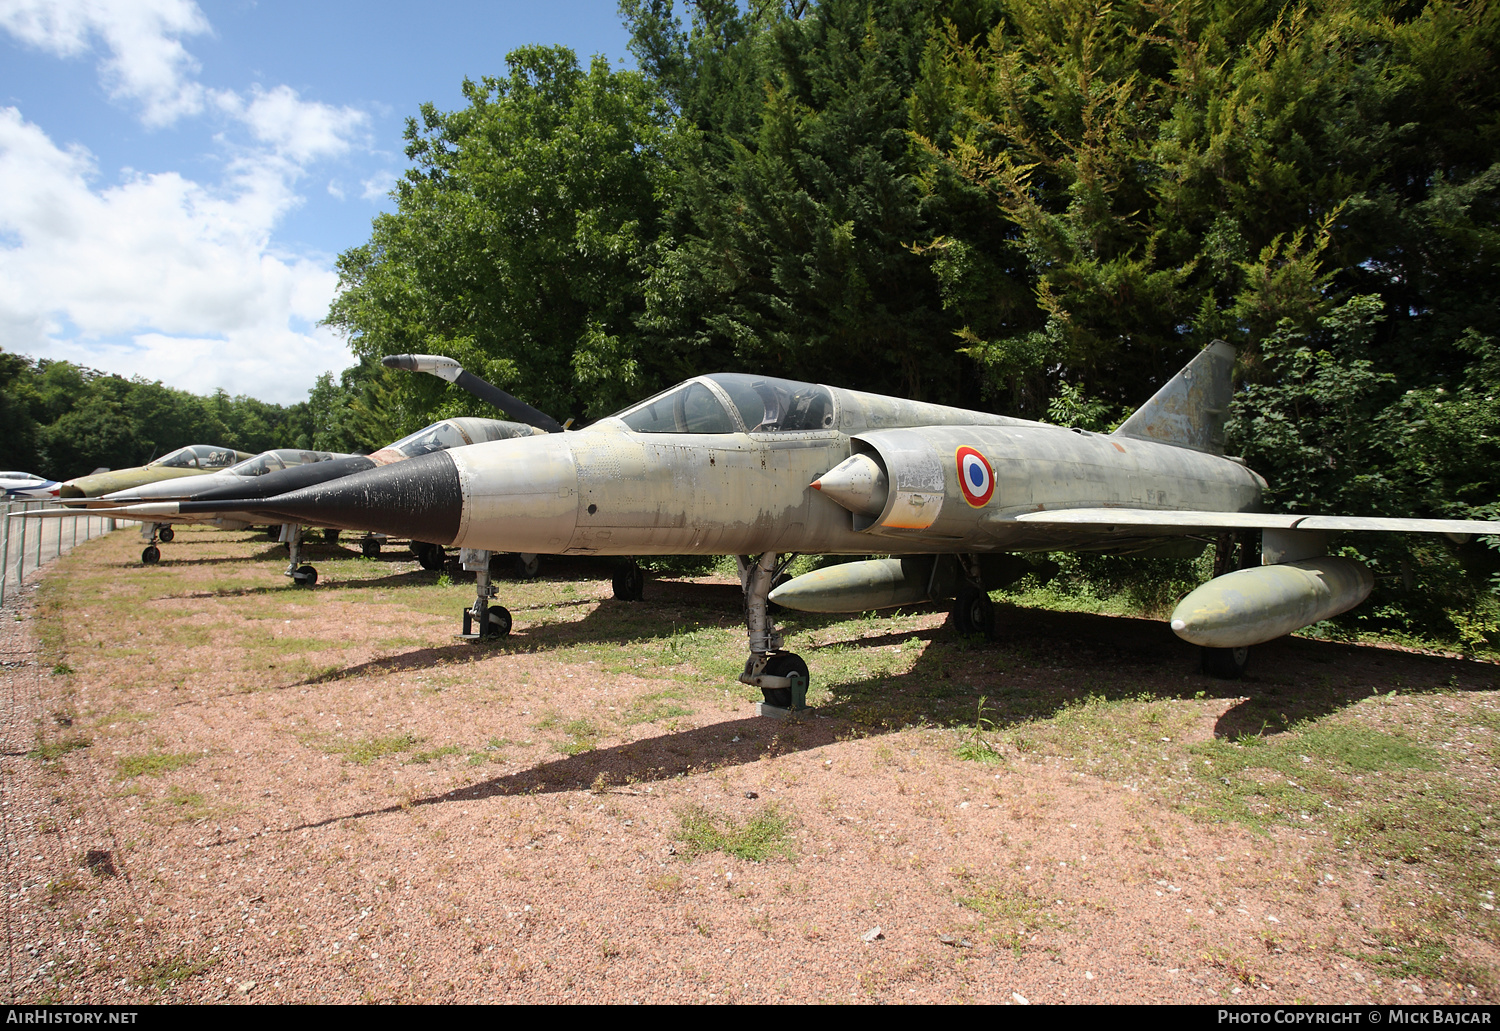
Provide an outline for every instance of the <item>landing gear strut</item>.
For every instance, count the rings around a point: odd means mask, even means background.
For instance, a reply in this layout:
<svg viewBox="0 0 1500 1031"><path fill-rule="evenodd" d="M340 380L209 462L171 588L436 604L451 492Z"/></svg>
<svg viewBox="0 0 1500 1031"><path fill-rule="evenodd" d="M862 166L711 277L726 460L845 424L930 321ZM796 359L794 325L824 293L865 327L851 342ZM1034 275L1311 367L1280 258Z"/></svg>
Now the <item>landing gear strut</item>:
<svg viewBox="0 0 1500 1031"><path fill-rule="evenodd" d="M768 595L778 576L794 555L778 566L778 553L766 552L759 556L737 556L746 603L746 617L750 653L739 681L761 689L765 701L757 706L759 715L782 717L789 713L810 711L806 703L809 676L807 664L799 655L782 650L782 637L768 611Z"/></svg>
<svg viewBox="0 0 1500 1031"><path fill-rule="evenodd" d="M961 569L966 582L958 589L951 615L955 629L962 635L992 638L995 632L995 617L992 601L983 586L982 573L977 556L966 554L958 556Z"/></svg>
<svg viewBox="0 0 1500 1031"><path fill-rule="evenodd" d="M160 559L160 550L156 545L158 541L165 543L170 542L174 536L173 531L169 524L153 523L143 523L141 529L142 539L146 541L147 545L141 553L141 560L143 564L150 565L158 563Z"/></svg>
<svg viewBox="0 0 1500 1031"><path fill-rule="evenodd" d="M464 610L462 616L462 639L477 640L489 637L505 637L511 632L512 618L508 609L498 605L490 606L489 601L497 596L497 588L491 583L490 566L491 552L487 550L462 548L460 552L460 561L463 568L476 573L476 598L473 606Z"/></svg>
<svg viewBox="0 0 1500 1031"><path fill-rule="evenodd" d="M295 586L311 587L316 584L318 577L317 569L310 565L300 565L302 545L302 525L298 523L289 523L282 526L281 541L288 546L289 562L284 574L292 579Z"/></svg>

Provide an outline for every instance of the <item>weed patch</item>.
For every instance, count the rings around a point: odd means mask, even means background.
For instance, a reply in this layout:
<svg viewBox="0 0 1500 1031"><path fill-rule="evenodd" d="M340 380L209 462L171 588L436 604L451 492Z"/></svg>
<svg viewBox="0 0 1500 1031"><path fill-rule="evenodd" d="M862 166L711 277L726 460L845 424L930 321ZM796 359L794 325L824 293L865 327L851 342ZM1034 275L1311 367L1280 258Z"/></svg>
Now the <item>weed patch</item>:
<svg viewBox="0 0 1500 1031"><path fill-rule="evenodd" d="M117 770L121 779L129 779L142 776L159 777L189 765L201 757L201 753L187 752L169 753L154 750L140 755L122 757L117 763Z"/></svg>
<svg viewBox="0 0 1500 1031"><path fill-rule="evenodd" d="M324 751L342 756L346 761L361 765L365 765L385 757L410 752L422 739L407 733L391 735L369 737L350 742L339 742L323 745Z"/></svg>
<svg viewBox="0 0 1500 1031"><path fill-rule="evenodd" d="M728 814L715 813L701 806L693 806L678 813L680 825L678 837L686 846L685 855L690 858L716 850L751 862L763 862L776 857L791 858L792 852L789 836L793 822L775 803L767 805L741 823Z"/></svg>

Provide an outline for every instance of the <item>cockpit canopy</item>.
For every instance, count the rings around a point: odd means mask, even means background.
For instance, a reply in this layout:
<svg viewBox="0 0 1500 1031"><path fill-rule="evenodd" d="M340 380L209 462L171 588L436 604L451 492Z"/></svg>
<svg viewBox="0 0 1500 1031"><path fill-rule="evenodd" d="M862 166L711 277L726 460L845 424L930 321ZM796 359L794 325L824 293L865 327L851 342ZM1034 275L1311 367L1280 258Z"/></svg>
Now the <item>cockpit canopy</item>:
<svg viewBox="0 0 1500 1031"><path fill-rule="evenodd" d="M290 467L330 460L343 456L334 453L293 449L273 449L233 466L229 471L239 476L250 477L263 475Z"/></svg>
<svg viewBox="0 0 1500 1031"><path fill-rule="evenodd" d="M768 377L734 373L719 373L694 379L663 392L615 415L630 429L642 433L683 433L710 434L739 432L762 433L789 432L833 429L836 423L835 402L829 389L818 385Z"/></svg>
<svg viewBox="0 0 1500 1031"><path fill-rule="evenodd" d="M223 469L228 468L247 456L232 449L209 445L188 445L148 464L148 467L162 467L196 469Z"/></svg>
<svg viewBox="0 0 1500 1031"><path fill-rule="evenodd" d="M430 425L387 446L383 451L396 451L408 458L476 443L532 435L537 432L533 427L519 423L471 417L457 417Z"/></svg>

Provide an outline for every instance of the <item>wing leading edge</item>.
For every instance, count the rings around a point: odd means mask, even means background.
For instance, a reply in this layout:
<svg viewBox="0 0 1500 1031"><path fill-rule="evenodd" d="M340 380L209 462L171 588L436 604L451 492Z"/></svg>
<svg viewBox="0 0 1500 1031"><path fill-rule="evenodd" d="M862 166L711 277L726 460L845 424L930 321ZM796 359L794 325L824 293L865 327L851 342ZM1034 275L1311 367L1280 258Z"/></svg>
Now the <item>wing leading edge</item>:
<svg viewBox="0 0 1500 1031"><path fill-rule="evenodd" d="M1460 534L1500 535L1500 521L1458 520L1388 517L1362 517L1236 512L1217 512L1115 508L1081 508L1059 511L1035 511L1014 517L1015 522L1056 526L1099 526L1161 532L1165 535L1237 529L1344 531L1379 531Z"/></svg>

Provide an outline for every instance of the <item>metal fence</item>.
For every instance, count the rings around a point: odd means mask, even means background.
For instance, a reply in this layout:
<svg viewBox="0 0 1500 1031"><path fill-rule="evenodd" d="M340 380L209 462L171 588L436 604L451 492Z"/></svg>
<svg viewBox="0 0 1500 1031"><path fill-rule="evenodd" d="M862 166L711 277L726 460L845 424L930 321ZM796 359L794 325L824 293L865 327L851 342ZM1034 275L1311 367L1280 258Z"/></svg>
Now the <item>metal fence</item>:
<svg viewBox="0 0 1500 1031"><path fill-rule="evenodd" d="M77 544L111 531L116 528L115 520L97 516L33 519L19 517L19 513L58 505L45 501L0 501L0 574L0 605L17 593L26 576L54 558L69 551Z"/></svg>

